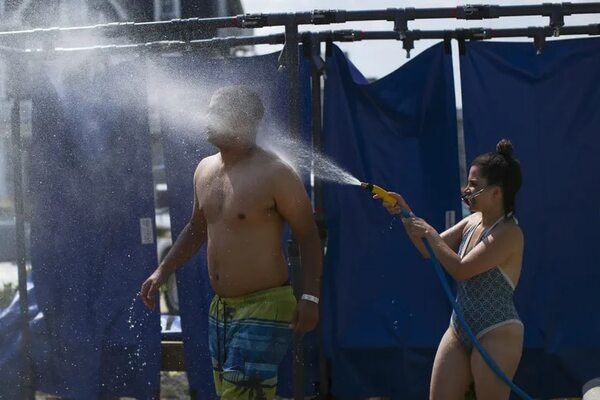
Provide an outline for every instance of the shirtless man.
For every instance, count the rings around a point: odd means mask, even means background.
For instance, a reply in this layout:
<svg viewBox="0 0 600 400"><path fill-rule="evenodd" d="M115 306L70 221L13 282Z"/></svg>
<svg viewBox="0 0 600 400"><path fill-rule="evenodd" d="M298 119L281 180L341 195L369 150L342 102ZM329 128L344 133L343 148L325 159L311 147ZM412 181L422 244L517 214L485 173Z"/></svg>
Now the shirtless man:
<svg viewBox="0 0 600 400"><path fill-rule="evenodd" d="M322 265L321 245L308 196L297 174L284 161L256 146L256 131L264 112L261 100L255 92L244 86L232 86L219 89L211 99L208 112L208 140L221 151L200 161L194 175L194 203L191 219L178 237L172 249L152 275L142 285L141 298L149 308L154 309L157 291L171 273L188 261L206 241L210 282L216 294L210 307L209 324L209 342L217 394L223 399L272 399L275 394L278 366L287 351L294 332L303 333L314 329L318 321L318 306ZM297 304L289 283L288 271L282 248L282 236L285 222L289 225L300 249L302 276L302 298Z"/></svg>

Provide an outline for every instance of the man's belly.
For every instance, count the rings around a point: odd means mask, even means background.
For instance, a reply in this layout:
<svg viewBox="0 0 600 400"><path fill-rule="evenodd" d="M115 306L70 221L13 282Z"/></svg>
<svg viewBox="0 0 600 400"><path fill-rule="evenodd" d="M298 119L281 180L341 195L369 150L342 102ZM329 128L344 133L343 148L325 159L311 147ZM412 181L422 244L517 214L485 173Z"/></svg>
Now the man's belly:
<svg viewBox="0 0 600 400"><path fill-rule="evenodd" d="M215 292L222 297L236 297L285 284L289 280L287 267L282 252L280 242L274 243L267 243L260 239L256 241L248 241L241 243L237 241L221 241L219 244L208 242L208 265L211 284Z"/></svg>

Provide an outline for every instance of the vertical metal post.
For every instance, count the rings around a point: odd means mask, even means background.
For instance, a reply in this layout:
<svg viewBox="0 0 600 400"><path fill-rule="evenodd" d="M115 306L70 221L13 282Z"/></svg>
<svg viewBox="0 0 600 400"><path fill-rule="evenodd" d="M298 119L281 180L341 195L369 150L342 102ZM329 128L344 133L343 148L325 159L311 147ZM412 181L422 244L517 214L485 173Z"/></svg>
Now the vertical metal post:
<svg viewBox="0 0 600 400"><path fill-rule="evenodd" d="M288 123L289 133L292 139L299 139L300 135L300 114L299 49L299 44L298 25L292 14L285 26L285 49L286 65L288 76ZM293 344L293 368L294 400L304 400L304 353L303 338L301 334L295 334ZM289 256L292 267L294 290L294 294L298 300L301 295L302 285L298 247L292 236L288 247L290 251Z"/></svg>
<svg viewBox="0 0 600 400"><path fill-rule="evenodd" d="M324 72L324 66L320 53L320 41L318 35L313 33L310 37L311 73L311 88L312 140L312 149L314 153L319 154L322 149L321 141L322 127L321 94L322 88L321 79ZM323 202L322 191L323 183L321 179L315 176L313 194L315 211L317 215L317 223L323 212Z"/></svg>
<svg viewBox="0 0 600 400"><path fill-rule="evenodd" d="M13 102L11 114L12 155L14 186L15 226L16 236L16 258L18 269L18 284L22 339L21 343L24 360L24 375L22 379L24 399L34 399L35 394L33 378L33 367L31 351L31 338L29 326L26 261L25 224L23 179L21 127L20 114L21 92L21 82L13 82ZM16 78L24 60L15 58L10 58L10 67L13 71L12 78Z"/></svg>
<svg viewBox="0 0 600 400"><path fill-rule="evenodd" d="M312 146L313 154L319 154L322 149L321 141L322 129L322 119L321 96L322 85L321 80L325 64L322 62L319 35L313 32L310 36L311 78L311 92ZM319 232L320 239L323 246L322 250L323 254L327 234L324 215L323 203L322 180L314 175L313 197L315 212L315 218ZM328 398L329 392L329 374L326 360L323 349L323 332L319 323L317 335L318 335L319 355L319 372L318 395L320 399ZM324 303L320 302L320 313L321 319L323 314L322 308Z"/></svg>
<svg viewBox="0 0 600 400"><path fill-rule="evenodd" d="M293 378L293 394L294 400L304 400L304 353L303 338L302 334L295 333L293 341L293 362L292 366ZM302 286L300 266L300 256L299 247L296 241L292 237L288 241L288 255L289 261L292 271L293 278L292 279L295 298L299 299L301 295Z"/></svg>
<svg viewBox="0 0 600 400"><path fill-rule="evenodd" d="M288 74L288 119L290 134L294 139L299 139L300 133L300 84L299 80L300 76L299 55L299 40L298 27L295 21L287 23L285 28L286 66Z"/></svg>

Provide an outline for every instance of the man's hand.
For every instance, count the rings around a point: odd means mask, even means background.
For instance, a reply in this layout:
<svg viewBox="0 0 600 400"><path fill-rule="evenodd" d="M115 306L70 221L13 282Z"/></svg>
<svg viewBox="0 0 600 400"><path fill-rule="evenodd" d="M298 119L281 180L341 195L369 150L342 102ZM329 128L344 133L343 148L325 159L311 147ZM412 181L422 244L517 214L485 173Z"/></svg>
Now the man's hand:
<svg viewBox="0 0 600 400"><path fill-rule="evenodd" d="M167 276L159 266L142 285L140 295L142 301L150 310L154 310L156 303L155 305L156 294L161 285L167 280Z"/></svg>
<svg viewBox="0 0 600 400"><path fill-rule="evenodd" d="M319 318L319 306L315 303L310 301L304 300L300 300L297 305L295 310L293 319L289 326L291 330L292 329L298 333L306 333L312 331L317 325Z"/></svg>

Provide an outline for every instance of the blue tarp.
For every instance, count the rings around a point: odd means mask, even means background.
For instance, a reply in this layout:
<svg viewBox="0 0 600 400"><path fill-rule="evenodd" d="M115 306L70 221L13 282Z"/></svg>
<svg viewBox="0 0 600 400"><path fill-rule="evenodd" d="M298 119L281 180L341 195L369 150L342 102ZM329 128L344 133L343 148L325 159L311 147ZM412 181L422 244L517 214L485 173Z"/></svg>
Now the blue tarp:
<svg viewBox="0 0 600 400"><path fill-rule="evenodd" d="M278 53L254 57L214 59L189 56L163 61L155 67L159 69L152 76L165 76L165 80L158 79L153 83L157 92L163 93L161 104L161 123L172 231L174 239L189 220L192 211L193 195L193 175L198 162L203 158L217 152L216 148L206 142L203 132L205 128L201 121L213 92L220 87L235 84L244 84L254 88L263 100L266 110L264 119L259 130L259 143L268 146L272 136L288 135L287 88L287 73L278 70ZM186 368L192 396L199 399L216 399L213 382L212 369L208 347L208 308L214 294L210 286L206 263L206 245L195 256L176 272L185 351ZM304 62L301 77L301 99L303 136L310 126L310 107L308 71ZM290 396L291 390L291 360L289 356L280 369L278 392ZM164 82L169 82L169 87L162 90ZM315 370L309 361L308 371ZM309 372L306 381L310 381L312 376ZM166 90L174 91L169 95Z"/></svg>
<svg viewBox="0 0 600 400"><path fill-rule="evenodd" d="M325 210L328 232L325 274L325 327L326 349L332 366L333 394L345 400L370 396L390 396L395 399L427 399L432 362L438 343L449 322L450 310L433 270L412 246L399 220L390 216L377 201L357 187L326 184L325 189ZM336 46L327 61L327 75L325 91L323 144L325 152L359 179L402 193L416 214L423 217L439 230L446 228L446 216L453 212L458 220L461 211L456 116L451 58L440 43L421 54L409 63L387 76L370 84Z"/></svg>
<svg viewBox="0 0 600 400"><path fill-rule="evenodd" d="M156 247L154 239L154 209L150 143L144 73L131 62L112 65L97 62L68 66L61 60L60 64L46 63L36 82L32 112L32 144L28 195L32 202L31 251L35 297L43 319L36 324L33 344L35 363L36 388L44 392L75 399L90 399L123 396L150 398L159 390L160 332L158 313L149 313L137 298L140 285L156 266ZM144 238L141 226L145 224L148 236Z"/></svg>
<svg viewBox="0 0 600 400"><path fill-rule="evenodd" d="M76 399L128 396L149 399L158 389L160 327L157 313L148 313L135 297L140 285L156 265L155 243L141 245L140 218L149 218L151 231L154 217L144 71L130 63L95 66L83 65L64 76L51 64L39 78L34 96L31 171L33 288L30 306L36 385L39 390ZM527 240L524 266L515 301L526 326L525 352L515 381L534 396L546 398L580 394L582 383L600 375L600 329L595 292L600 283L600 273L589 253L598 240L600 190L594 181L595 156L600 152L597 73L600 66L600 40L573 40L548 43L542 56L536 56L530 43L469 43L461 64L467 161L492 148L501 137L510 137L523 166L524 186L518 197L518 215ZM399 399L426 399L434 353L451 314L432 267L413 248L399 223L358 187L325 184L325 199L328 236L323 293L323 330L335 396L349 400L379 395ZM323 144L324 152L358 178L403 193L415 212L440 230L460 217L458 151L451 60L440 43L384 78L370 84L335 46L327 60ZM196 106L200 118L214 89L226 84L244 83L254 87L264 98L268 114L261 129L263 143L269 143L269 135L285 132L287 125L287 74L277 71L277 54L239 59L211 59L188 56L160 61L151 75L161 106L161 123L173 233L179 233L191 215L193 171L200 159L215 152L202 138L202 124L188 111ZM207 341L207 309L212 297L203 250L177 273L188 376L193 397L215 399ZM0 316L0 398L19 398L19 386L14 383L22 370L17 318L18 308L15 303ZM302 65L302 104L304 136L309 131L308 69ZM290 360L282 368L280 392L290 396ZM315 360L313 352L309 355L308 380L314 379Z"/></svg>
<svg viewBox="0 0 600 400"><path fill-rule="evenodd" d="M10 304L10 305L0 312L0 349L2 349L0 361L0 400L8 400L24 398L25 390L25 381L29 368L23 353L22 330L22 325L20 314L19 294L17 294ZM38 360L44 353L45 349L45 342L43 336L39 336L42 315L39 312L33 289L33 285L29 279L27 286L29 310L29 321L35 347L31 355L37 355Z"/></svg>
<svg viewBox="0 0 600 400"><path fill-rule="evenodd" d="M509 137L515 146L515 156L522 161L523 187L517 198L517 215L525 235L525 251L522 275L516 293L516 304L525 324L525 352L515 380L534 397L565 397L581 395L581 386L590 379L600 376L600 321L597 292L600 285L600 270L592 252L598 244L600 189L597 176L600 147L600 86L598 82L600 67L600 39L558 41L547 43L542 55L536 55L534 47L528 43L468 43L466 55L460 58L461 67L467 161L471 162L475 156L483 152L492 151L500 138Z"/></svg>

